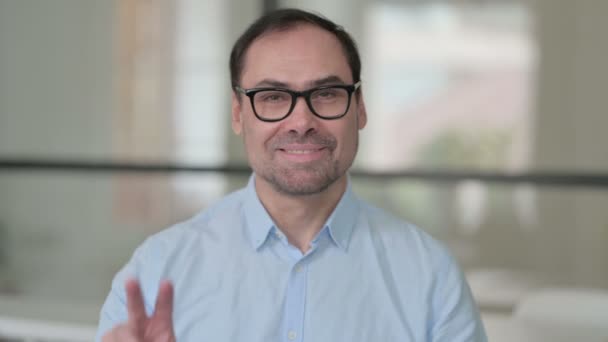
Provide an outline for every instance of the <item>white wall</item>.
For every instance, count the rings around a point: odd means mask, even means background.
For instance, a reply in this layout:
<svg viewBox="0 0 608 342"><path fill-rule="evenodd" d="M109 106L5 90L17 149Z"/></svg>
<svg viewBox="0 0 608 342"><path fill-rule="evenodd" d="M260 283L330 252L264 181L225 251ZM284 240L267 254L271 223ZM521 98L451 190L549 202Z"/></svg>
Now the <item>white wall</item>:
<svg viewBox="0 0 608 342"><path fill-rule="evenodd" d="M68 157L72 156L89 157L107 156L110 151L110 123L112 107L112 1L57 0L51 1L23 0L2 0L0 4L0 104L0 153L46 157Z"/></svg>
<svg viewBox="0 0 608 342"><path fill-rule="evenodd" d="M536 12L538 16L538 39L541 49L538 84L537 113L534 136L536 137L533 164L536 169L608 173L607 134L608 118L606 106L608 82L608 69L605 64L608 53L608 22L604 19L608 10L608 2L588 0L582 1L556 1L545 0L536 2ZM541 225L539 240L546 242L535 251L539 267L547 267L568 277L580 285L591 285L608 287L608 192L604 189L578 189L570 191L544 191L539 198Z"/></svg>

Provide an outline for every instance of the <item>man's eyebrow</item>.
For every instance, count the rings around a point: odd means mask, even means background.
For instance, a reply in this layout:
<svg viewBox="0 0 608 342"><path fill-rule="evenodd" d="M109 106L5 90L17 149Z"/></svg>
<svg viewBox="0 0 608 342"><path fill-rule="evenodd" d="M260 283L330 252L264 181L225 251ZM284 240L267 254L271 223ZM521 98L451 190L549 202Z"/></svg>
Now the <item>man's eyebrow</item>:
<svg viewBox="0 0 608 342"><path fill-rule="evenodd" d="M339 76L335 75L331 75L326 77L315 80L309 82L309 87L315 87L334 84L346 84ZM284 88L291 89L289 84L284 82L273 79L263 79L255 84L253 88L267 87Z"/></svg>
<svg viewBox="0 0 608 342"><path fill-rule="evenodd" d="M334 75L330 75L330 76L325 77L311 82L311 86L314 87L326 85L337 84L345 84L345 82L338 76Z"/></svg>
<svg viewBox="0 0 608 342"><path fill-rule="evenodd" d="M285 88L289 88L289 86L287 83L272 79L264 79L254 85L255 88L264 87L268 87Z"/></svg>

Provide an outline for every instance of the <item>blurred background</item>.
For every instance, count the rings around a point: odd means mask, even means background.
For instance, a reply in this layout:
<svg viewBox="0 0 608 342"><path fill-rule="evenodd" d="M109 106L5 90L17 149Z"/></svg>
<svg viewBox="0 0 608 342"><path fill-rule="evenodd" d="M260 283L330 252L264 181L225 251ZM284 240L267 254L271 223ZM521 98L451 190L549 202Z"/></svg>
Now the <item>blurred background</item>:
<svg viewBox="0 0 608 342"><path fill-rule="evenodd" d="M363 60L363 86L369 117L351 180L358 195L423 228L448 245L465 270L492 341L608 341L608 134L607 94L608 0L462 0L458 1L372 0L243 1L227 0L0 0L0 341L91 341L101 306L113 276L147 236L196 213L229 192L244 185L249 175L240 139L231 133L228 57L233 41L262 12L281 7L296 7L316 11L343 25L358 41Z"/></svg>

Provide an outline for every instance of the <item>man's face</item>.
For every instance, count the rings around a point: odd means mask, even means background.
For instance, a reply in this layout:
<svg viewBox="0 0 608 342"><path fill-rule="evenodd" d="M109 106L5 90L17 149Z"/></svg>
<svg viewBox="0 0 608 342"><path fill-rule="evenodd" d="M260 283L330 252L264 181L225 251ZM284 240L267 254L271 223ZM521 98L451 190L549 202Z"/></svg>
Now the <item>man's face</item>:
<svg viewBox="0 0 608 342"><path fill-rule="evenodd" d="M266 181L277 191L285 194L299 196L319 193L338 181L345 181L345 174L352 164L358 148L358 131L366 125L366 114L362 96L353 95L348 113L344 117L334 120L321 119L313 114L302 97L298 98L292 113L286 118L277 122L263 122L256 118L248 98L240 94L233 94L232 107L232 126L235 133L242 134L249 162L257 177L256 181ZM285 31L267 33L253 42L246 53L240 86L245 89L260 87L270 87L281 84L290 89L300 91L327 84L353 84L351 71L339 41L330 33L312 25L302 24Z"/></svg>

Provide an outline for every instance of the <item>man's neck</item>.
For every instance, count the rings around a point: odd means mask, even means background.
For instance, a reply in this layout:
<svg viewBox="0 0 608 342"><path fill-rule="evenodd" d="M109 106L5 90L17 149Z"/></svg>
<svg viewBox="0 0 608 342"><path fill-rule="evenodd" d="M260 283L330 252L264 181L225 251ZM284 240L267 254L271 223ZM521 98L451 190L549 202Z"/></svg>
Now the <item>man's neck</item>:
<svg viewBox="0 0 608 342"><path fill-rule="evenodd" d="M255 188L259 198L265 208L279 229L284 233L291 244L299 249L304 253L307 252L312 241L321 229L337 205L346 189L347 183L346 175L332 184L325 190L320 193L312 195L294 196L278 192L268 183L256 175L255 184Z"/></svg>

